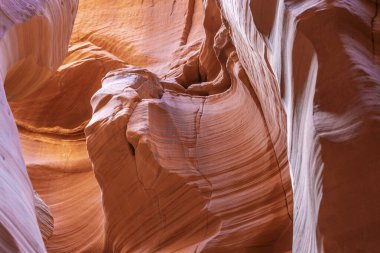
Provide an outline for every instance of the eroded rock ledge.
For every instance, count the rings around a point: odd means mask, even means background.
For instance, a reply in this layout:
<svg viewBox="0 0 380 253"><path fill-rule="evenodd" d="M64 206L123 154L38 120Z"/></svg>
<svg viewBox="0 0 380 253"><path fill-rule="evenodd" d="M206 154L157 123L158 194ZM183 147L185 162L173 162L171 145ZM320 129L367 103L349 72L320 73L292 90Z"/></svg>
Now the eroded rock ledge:
<svg viewBox="0 0 380 253"><path fill-rule="evenodd" d="M200 53L189 53L195 46L182 45L180 58L162 79L147 70L129 67L110 72L103 80L102 88L92 98L93 116L86 130L88 152L93 163L95 174L102 189L104 209L106 217L106 250L118 252L190 252L227 252L275 250L284 252L291 249L292 198L285 143L278 145L279 141L285 142L285 138L270 135L270 130L284 130L268 124L247 75L240 64L228 30L225 25L216 1L208 1L205 7L205 40L196 49ZM277 115L285 122L281 107L277 107ZM124 201L115 201L116 196L125 196ZM213 24L207 27L213 17Z"/></svg>

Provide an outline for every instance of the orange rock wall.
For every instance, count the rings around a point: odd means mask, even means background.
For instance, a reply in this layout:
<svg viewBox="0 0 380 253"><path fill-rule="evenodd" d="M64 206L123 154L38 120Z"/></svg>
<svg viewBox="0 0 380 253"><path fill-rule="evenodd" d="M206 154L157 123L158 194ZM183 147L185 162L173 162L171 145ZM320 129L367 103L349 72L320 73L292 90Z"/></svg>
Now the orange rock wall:
<svg viewBox="0 0 380 253"><path fill-rule="evenodd" d="M294 195L294 217L293 252L369 252L376 251L376 245L379 239L379 217L380 205L375 201L380 190L376 183L379 179L380 157L379 113L380 77L378 42L379 27L378 2L374 1L253 1L221 1L225 15L231 25L233 38L243 65L252 81L262 84L262 77L258 73L257 58L263 59L272 70L279 87L287 117L289 155ZM265 91L267 85L258 90Z"/></svg>
<svg viewBox="0 0 380 253"><path fill-rule="evenodd" d="M237 57L236 50L230 39L228 24L224 20L217 1L205 1L202 32L198 32L199 24L193 22L189 33L205 34L196 41L183 41L180 35L169 54L164 50L155 51L156 44L144 41L144 30L135 34L131 31L129 37L142 37L135 43L140 50L139 58L145 55L170 60L169 68L157 70L155 64L148 61L140 65L154 72L128 66L110 73L103 79L102 88L92 97L93 116L86 130L88 152L93 163L95 174L102 189L106 224L106 250L118 252L186 252L190 251L215 252L273 251L275 248L282 252L291 248L292 198L286 151L286 131L280 124L285 125L285 115L280 105L264 112L260 101ZM115 35L105 29L90 34L90 40L106 49ZM268 76L268 83L272 82L272 105L279 104L280 100L273 77ZM185 21L179 29L174 25L163 32L181 33L188 25ZM129 64L134 63L133 50L130 55L119 55ZM159 10L167 7L169 2L159 1L153 6ZM188 15L192 10L187 9L186 1L177 1L175 6L182 6ZM194 6L200 6L201 2L197 1ZM161 18L165 21L165 11ZM103 41L103 36L110 38Z"/></svg>
<svg viewBox="0 0 380 253"><path fill-rule="evenodd" d="M3 127L0 136L0 252L11 252L269 252L374 252L377 248L380 206L376 202L378 193L376 169L380 167L379 102L379 22L377 1L205 0L84 0L76 1L40 0L0 2L0 121Z"/></svg>

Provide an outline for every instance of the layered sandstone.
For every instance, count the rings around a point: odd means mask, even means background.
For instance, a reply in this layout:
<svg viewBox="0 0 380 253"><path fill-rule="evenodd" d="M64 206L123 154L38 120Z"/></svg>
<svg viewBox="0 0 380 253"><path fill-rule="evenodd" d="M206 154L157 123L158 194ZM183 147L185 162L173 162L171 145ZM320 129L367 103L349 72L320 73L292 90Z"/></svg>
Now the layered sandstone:
<svg viewBox="0 0 380 253"><path fill-rule="evenodd" d="M69 39L78 4L74 1L1 1L0 6L0 106L0 120L1 124L0 141L0 187L1 191L0 212L0 252L46 252L39 228L39 223L44 239L48 239L53 229L53 222L49 208L45 204L34 192L27 173L20 146L19 137L15 122L7 101L22 99L26 97L34 91L44 87L40 85L61 63L66 53ZM7 99L5 95L4 84L6 78L10 78L14 82L6 82L7 90Z"/></svg>
<svg viewBox="0 0 380 253"><path fill-rule="evenodd" d="M110 72L103 80L102 88L92 98L93 116L86 130L88 152L93 163L95 174L102 189L106 226L106 251L125 252L181 252L198 251L207 252L282 251L290 250L290 241L292 210L292 200L286 150L285 116L281 107L276 106L265 112L238 58L235 48L230 39L228 24L224 21L217 1L204 2L204 25L193 23L190 27L186 18L182 29L174 28L167 31L179 31L176 43L176 51L166 45L174 53L165 55L166 51L159 51L160 58L151 53L156 44L144 43L144 37L136 42L140 57L156 60L139 63L134 61L133 54L124 61L147 68L156 73L130 66ZM107 30L96 30L89 35L91 42L108 49L112 37ZM204 36L193 42L180 36L185 28L196 31L202 28ZM281 102L277 91L269 98L274 105ZM154 7L160 10L168 4L159 0ZM127 36L143 36L144 31L135 35L132 30ZM171 58L171 64L165 69L164 61ZM187 9L187 15L193 15L192 10ZM118 53L117 48L111 48L114 54ZM201 2L197 0L194 6L200 6ZM160 68L155 67L158 60L161 64ZM161 13L161 19L165 20L165 13ZM119 43L125 43L122 36ZM277 89L273 81L272 89ZM102 41L103 36L109 39Z"/></svg>
<svg viewBox="0 0 380 253"><path fill-rule="evenodd" d="M1 112L0 166L0 252L193 252L376 252L380 206L376 203L378 174L376 169L380 167L379 102L379 21L376 1L206 0L118 0L112 1L94 0L68 1L48 0L0 2L0 74Z"/></svg>
<svg viewBox="0 0 380 253"><path fill-rule="evenodd" d="M378 38L380 21L377 1L253 1L221 1L225 15L231 25L233 37L242 63L251 79L255 82L262 80L257 74L258 59L264 59L267 67L271 68L278 84L287 114L288 138L288 145L294 196L294 221L293 252L376 252L379 239L380 207L376 200L380 190L377 185L380 175L377 171L380 166L380 140L379 107L380 88L379 43ZM264 91L266 86L258 90Z"/></svg>

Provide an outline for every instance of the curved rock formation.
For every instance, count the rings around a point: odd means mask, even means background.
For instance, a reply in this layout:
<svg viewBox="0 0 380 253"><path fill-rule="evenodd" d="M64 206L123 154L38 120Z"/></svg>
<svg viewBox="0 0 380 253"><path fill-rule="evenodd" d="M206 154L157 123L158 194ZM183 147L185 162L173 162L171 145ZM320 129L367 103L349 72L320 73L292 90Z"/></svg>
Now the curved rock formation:
<svg viewBox="0 0 380 253"><path fill-rule="evenodd" d="M69 40L77 6L76 1L36 1L0 1L0 53L1 57L0 72L0 120L2 128L0 135L0 162L1 166L0 177L1 198L0 205L0 252L46 252L37 222L36 213L39 215L38 219L45 239L51 234L52 224L48 210L45 205L34 193L26 170L19 143L19 137L14 119L7 102L16 99L22 99L35 90L41 88L40 83L56 68L60 65L67 50L67 44ZM4 82L7 77L15 81L7 83L7 100L5 95Z"/></svg>
<svg viewBox="0 0 380 253"><path fill-rule="evenodd" d="M380 77L378 42L379 26L378 1L270 1L254 0L241 2L221 0L223 11L231 26L234 42L239 45L238 53L250 79L259 81L263 79L256 74L258 66L265 65L272 69L275 78L281 89L281 94L287 114L289 156L291 166L295 213L294 222L293 252L373 252L378 250L376 245L380 238L378 229L380 221L378 215L380 207L375 201L380 191L376 183L379 179L380 157L379 113ZM265 91L269 86L265 85L258 90ZM261 63L259 59L264 59L266 64Z"/></svg>
<svg viewBox="0 0 380 253"><path fill-rule="evenodd" d="M380 206L375 201L380 190L376 183L380 164L379 99L380 95L379 38L378 1L280 0L80 0L9 0L0 2L0 121L3 127L0 133L0 252L245 252L260 253L375 252L377 248Z"/></svg>
<svg viewBox="0 0 380 253"><path fill-rule="evenodd" d="M280 126L285 124L285 115L280 107L272 107L269 120L238 59L227 28L216 1L206 1L205 6L205 37L203 43L191 44L181 42L168 73L159 78L146 70L129 67L109 73L103 80L102 89L96 93L92 100L94 114L86 130L88 149L95 173L103 192L103 202L106 219L106 251L115 252L232 252L276 250L283 252L291 248L286 239L291 231L292 199L286 154L285 131ZM279 101L278 91L271 99Z"/></svg>
<svg viewBox="0 0 380 253"><path fill-rule="evenodd" d="M88 43L78 43L71 46L62 66L59 67L58 71L43 83L45 88L20 101L10 102L19 129L23 152L31 179L35 189L51 208L55 221L53 234L46 243L47 250L54 252L81 252L85 251L100 252L103 246L103 210L101 202L100 190L93 173L86 149L84 128L91 116L90 98L100 86L101 79L109 70L123 66L122 61L110 54L87 42ZM85 75L86 71L93 71L97 74Z"/></svg>

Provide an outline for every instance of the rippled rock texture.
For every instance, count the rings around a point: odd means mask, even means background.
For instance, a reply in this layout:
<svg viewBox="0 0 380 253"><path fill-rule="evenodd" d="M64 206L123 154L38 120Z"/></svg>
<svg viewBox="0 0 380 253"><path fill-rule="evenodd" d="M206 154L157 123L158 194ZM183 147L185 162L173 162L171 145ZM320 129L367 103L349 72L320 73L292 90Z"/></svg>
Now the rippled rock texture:
<svg viewBox="0 0 380 253"><path fill-rule="evenodd" d="M294 197L293 252L376 252L379 239L380 205L376 200L380 190L377 183L380 178L380 103L379 28L378 1L226 1L222 1L224 13L229 22L241 62L254 83L263 82L258 73L258 59L265 59L266 65L271 68L280 88L280 92L287 115L288 147Z"/></svg>
<svg viewBox="0 0 380 253"><path fill-rule="evenodd" d="M278 0L64 0L6 0L0 2L0 120L2 128L0 135L0 252L242 252L263 253L376 252L380 233L379 174L380 164L380 92L379 37L380 21L377 1Z"/></svg>

